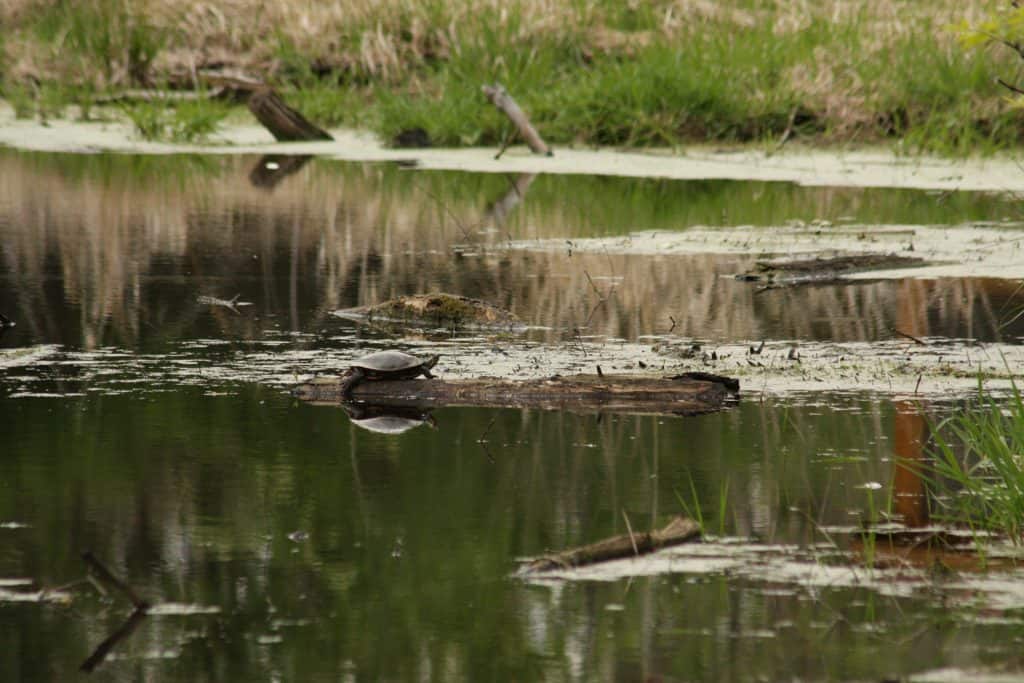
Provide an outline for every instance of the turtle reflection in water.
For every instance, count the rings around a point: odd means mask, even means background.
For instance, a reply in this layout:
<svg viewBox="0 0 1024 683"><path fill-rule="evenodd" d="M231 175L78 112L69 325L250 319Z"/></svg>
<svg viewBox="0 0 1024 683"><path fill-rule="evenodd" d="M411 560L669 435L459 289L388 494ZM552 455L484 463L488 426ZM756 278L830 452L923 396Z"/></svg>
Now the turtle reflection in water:
<svg viewBox="0 0 1024 683"><path fill-rule="evenodd" d="M344 408L352 423L361 428L375 433L393 435L401 434L415 428L425 424L433 429L437 428L436 421L428 411L422 411L415 408L356 404L345 404Z"/></svg>
<svg viewBox="0 0 1024 683"><path fill-rule="evenodd" d="M421 375L433 379L430 369L439 361L439 355L433 355L425 360L397 350L387 350L368 355L354 361L348 370L344 373L340 388L342 397L350 398L352 390L363 380L397 380L412 379Z"/></svg>

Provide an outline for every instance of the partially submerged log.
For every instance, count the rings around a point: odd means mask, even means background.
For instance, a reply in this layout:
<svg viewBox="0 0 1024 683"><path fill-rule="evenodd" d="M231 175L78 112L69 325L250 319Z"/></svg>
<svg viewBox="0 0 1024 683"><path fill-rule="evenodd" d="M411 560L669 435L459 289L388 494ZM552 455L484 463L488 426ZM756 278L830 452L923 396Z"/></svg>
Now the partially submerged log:
<svg viewBox="0 0 1024 683"><path fill-rule="evenodd" d="M534 560L523 567L520 573L533 573L574 568L612 560L647 554L663 548L699 540L701 533L700 525L693 520L682 516L676 516L663 529L637 534L625 534L613 537L591 544L567 550Z"/></svg>
<svg viewBox="0 0 1024 683"><path fill-rule="evenodd" d="M332 136L310 122L299 112L288 106L271 88L264 86L253 91L248 100L247 105L253 114L271 133L278 141L299 141L332 140Z"/></svg>
<svg viewBox="0 0 1024 683"><path fill-rule="evenodd" d="M769 288L810 284L865 283L869 280L850 280L844 277L855 273L897 268L915 268L927 265L925 259L897 254L867 253L823 258L819 257L807 259L788 259L757 261L753 270L736 275L736 279L743 281L765 283Z"/></svg>
<svg viewBox="0 0 1024 683"><path fill-rule="evenodd" d="M601 412L653 414L695 415L721 410L736 392L724 383L707 379L642 377L604 374L517 380L488 378L454 380L422 379L387 381L363 381L352 390L350 399L380 406L412 406L424 408L451 406L522 408L590 413ZM294 388L293 394L302 400L324 404L339 404L343 402L340 377L317 379Z"/></svg>
<svg viewBox="0 0 1024 683"><path fill-rule="evenodd" d="M527 116L503 86L496 82L494 86L482 85L482 90L492 104L508 116L518 130L522 138L534 153L550 156L554 154L530 122Z"/></svg>

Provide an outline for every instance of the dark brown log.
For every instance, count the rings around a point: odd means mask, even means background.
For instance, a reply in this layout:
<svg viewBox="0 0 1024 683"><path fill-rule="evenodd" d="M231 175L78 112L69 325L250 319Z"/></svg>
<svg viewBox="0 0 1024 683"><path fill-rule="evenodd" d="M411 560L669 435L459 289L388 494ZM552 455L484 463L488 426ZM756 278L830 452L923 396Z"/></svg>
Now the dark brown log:
<svg viewBox="0 0 1024 683"><path fill-rule="evenodd" d="M255 90L248 100L248 106L250 110L263 126L267 128L278 141L299 141L330 140L334 139L330 135L307 120L302 114L288 106L273 90L267 87L263 87Z"/></svg>
<svg viewBox="0 0 1024 683"><path fill-rule="evenodd" d="M722 409L731 393L724 383L690 378L673 379L603 374L519 380L488 378L455 380L425 379L386 381L363 381L352 390L350 399L381 406L411 406L424 408L452 406L527 408L589 413L602 412L690 415L702 414ZM343 402L341 377L319 379L299 386L293 392L299 399L322 404L338 404Z"/></svg>
<svg viewBox="0 0 1024 683"><path fill-rule="evenodd" d="M493 86L483 85L482 90L492 104L508 116L518 130L522 138L534 153L550 156L554 154L530 122L526 115L511 96L499 82Z"/></svg>
<svg viewBox="0 0 1024 683"><path fill-rule="evenodd" d="M664 528L640 534L625 534L606 539L593 544L574 548L534 560L521 569L521 573L533 573L584 566L607 561L651 553L662 548L698 540L701 534L700 525L693 520L682 516L676 516Z"/></svg>

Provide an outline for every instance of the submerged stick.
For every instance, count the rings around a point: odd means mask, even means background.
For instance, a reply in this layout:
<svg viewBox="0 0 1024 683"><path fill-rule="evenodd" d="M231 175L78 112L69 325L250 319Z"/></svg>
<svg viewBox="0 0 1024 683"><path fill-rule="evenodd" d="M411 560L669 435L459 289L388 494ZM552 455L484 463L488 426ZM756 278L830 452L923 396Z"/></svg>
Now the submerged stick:
<svg viewBox="0 0 1024 683"><path fill-rule="evenodd" d="M493 86L483 85L482 90L492 104L508 116L515 126L526 143L534 153L553 157L553 153L530 122L527 116L511 96L499 82Z"/></svg>
<svg viewBox="0 0 1024 683"><path fill-rule="evenodd" d="M701 531L700 525L692 519L677 515L662 529L639 534L630 533L613 537L591 544L571 549L532 561L521 569L521 573L533 573L584 566L611 560L652 553L659 549L696 540L700 537Z"/></svg>
<svg viewBox="0 0 1024 683"><path fill-rule="evenodd" d="M136 608L125 622L114 632L98 645L88 658L81 664L80 670L86 673L90 673L103 662L111 650L121 641L131 635L146 616L146 610L142 608Z"/></svg>
<svg viewBox="0 0 1024 683"><path fill-rule="evenodd" d="M145 610L149 608L150 604L138 596L131 587L116 577L101 563L100 563L90 551L86 551L82 554L82 558L87 564L103 582L121 591L132 603L136 610Z"/></svg>
<svg viewBox="0 0 1024 683"><path fill-rule="evenodd" d="M919 345L927 346L928 342L908 333L902 331L896 328L892 328L892 332L898 336L908 339Z"/></svg>

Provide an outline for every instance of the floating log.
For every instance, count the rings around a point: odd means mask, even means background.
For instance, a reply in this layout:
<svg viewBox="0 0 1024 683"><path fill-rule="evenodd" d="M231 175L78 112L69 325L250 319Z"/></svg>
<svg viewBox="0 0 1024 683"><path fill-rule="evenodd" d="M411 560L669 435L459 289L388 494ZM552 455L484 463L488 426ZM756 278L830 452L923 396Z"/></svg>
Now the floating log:
<svg viewBox="0 0 1024 683"><path fill-rule="evenodd" d="M270 88L265 86L254 90L248 99L247 104L250 110L263 126L267 128L278 141L298 141L333 140L332 136L310 122L299 112L290 107Z"/></svg>
<svg viewBox="0 0 1024 683"><path fill-rule="evenodd" d="M520 572L524 574L567 569L618 559L647 554L663 548L698 540L701 535L700 525L693 520L682 516L676 516L663 529L637 534L625 534L613 537L591 544L571 549L534 560L523 567Z"/></svg>
<svg viewBox="0 0 1024 683"><path fill-rule="evenodd" d="M775 285L822 284L830 284L843 281L843 276L859 272L895 268L913 268L928 265L924 259L896 254L882 254L874 253L810 259L757 261L754 270L736 275L737 280L753 282L768 282Z"/></svg>
<svg viewBox="0 0 1024 683"><path fill-rule="evenodd" d="M552 156L553 153L530 122L526 115L516 102L499 82L493 86L483 85L482 90L492 104L508 116L515 126L526 143L534 153Z"/></svg>
<svg viewBox="0 0 1024 683"><path fill-rule="evenodd" d="M542 409L587 413L604 412L647 414L695 415L721 410L734 393L724 382L683 377L678 379L603 374L517 380L489 378L450 380L438 379L421 379L386 381L363 381L352 390L350 399L380 406L409 406L425 408L457 406ZM339 404L343 402L340 377L317 379L294 388L293 394L302 400L323 404Z"/></svg>

